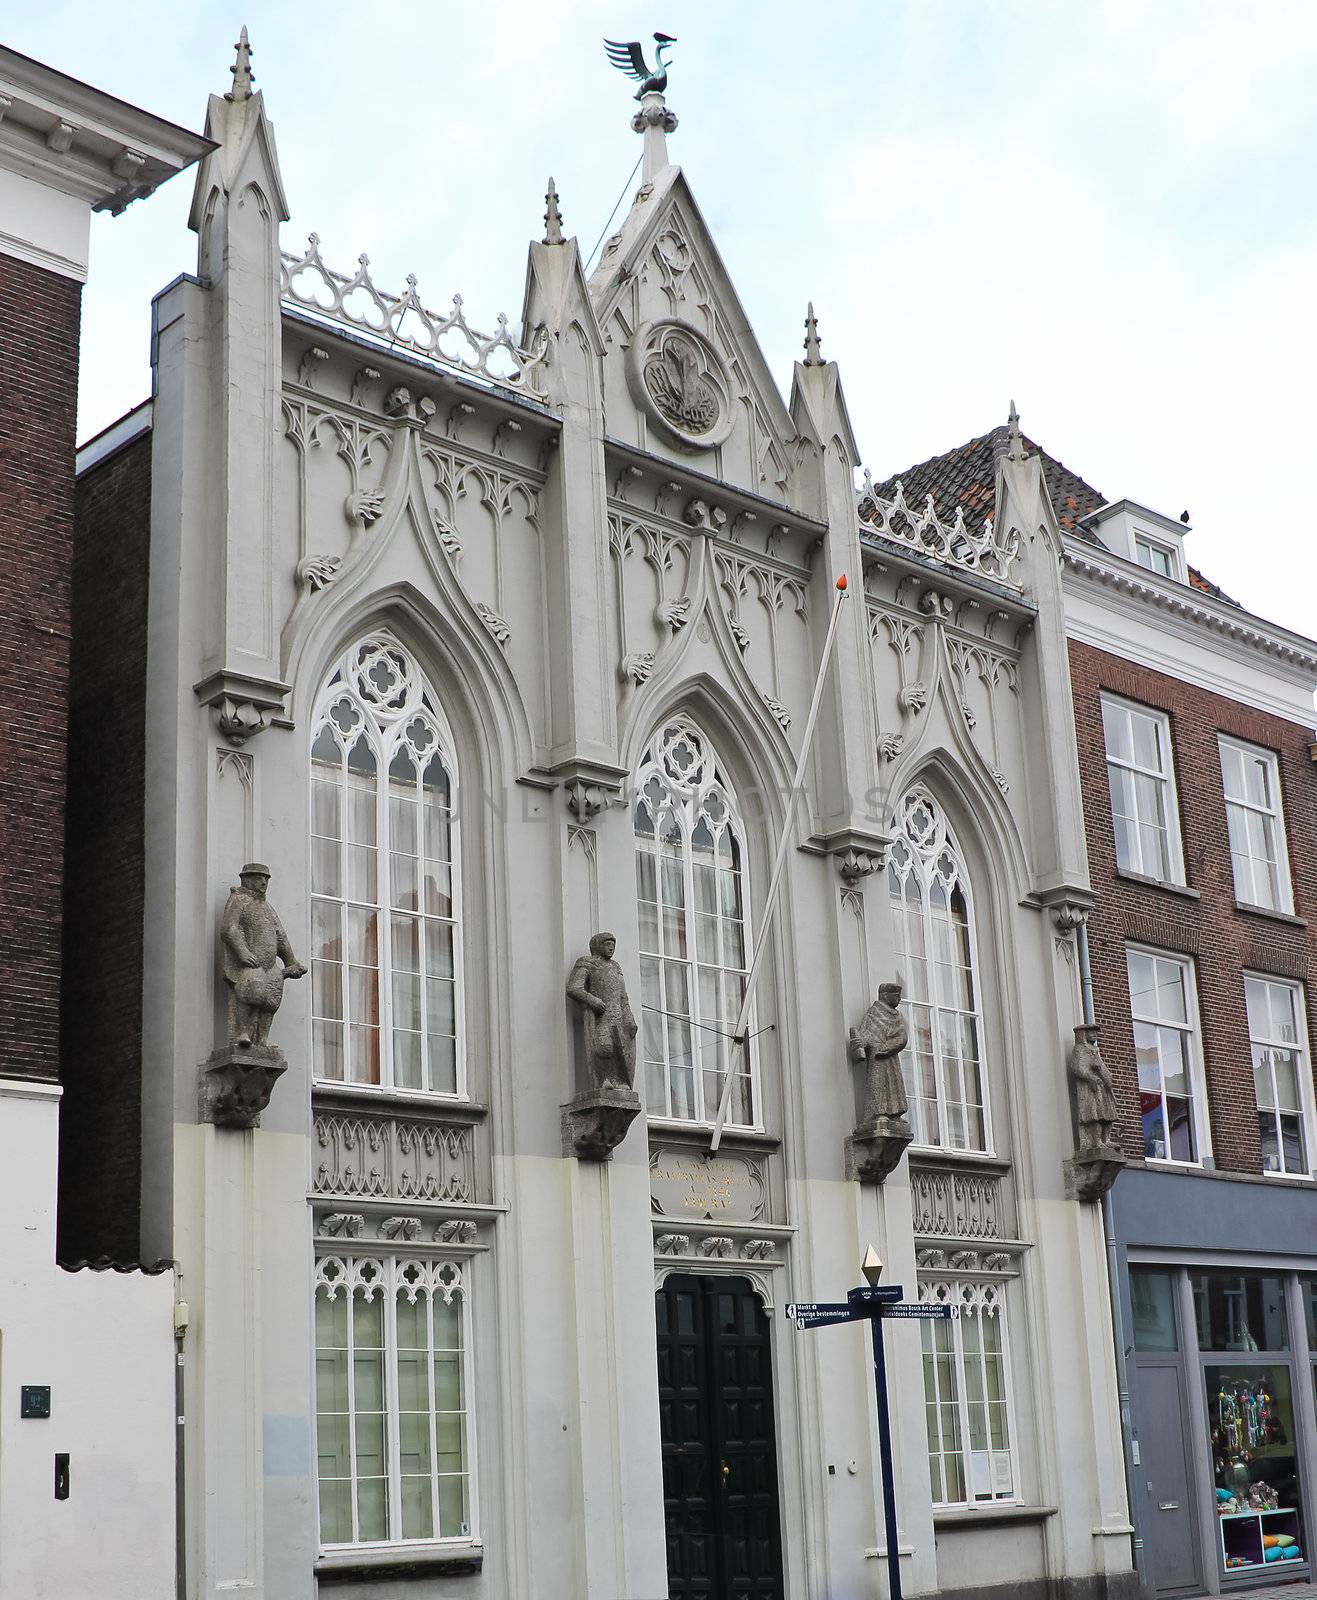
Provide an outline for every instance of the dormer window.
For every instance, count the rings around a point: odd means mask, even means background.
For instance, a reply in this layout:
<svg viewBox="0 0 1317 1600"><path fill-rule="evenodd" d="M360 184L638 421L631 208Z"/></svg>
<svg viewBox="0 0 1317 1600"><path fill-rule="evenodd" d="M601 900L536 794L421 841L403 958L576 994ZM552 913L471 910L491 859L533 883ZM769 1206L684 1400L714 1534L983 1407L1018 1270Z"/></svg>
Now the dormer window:
<svg viewBox="0 0 1317 1600"><path fill-rule="evenodd" d="M1172 548L1141 533L1136 533L1134 540L1134 558L1138 564L1163 577L1173 580L1178 579L1176 553Z"/></svg>

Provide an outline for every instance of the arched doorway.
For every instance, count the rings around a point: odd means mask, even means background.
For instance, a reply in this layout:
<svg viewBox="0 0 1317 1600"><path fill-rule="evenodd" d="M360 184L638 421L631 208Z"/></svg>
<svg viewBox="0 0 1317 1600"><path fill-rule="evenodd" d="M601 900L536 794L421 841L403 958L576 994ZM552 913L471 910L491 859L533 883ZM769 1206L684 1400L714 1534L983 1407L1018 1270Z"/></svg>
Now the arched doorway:
<svg viewBox="0 0 1317 1600"><path fill-rule="evenodd" d="M783 1589L770 1330L763 1308L750 1282L742 1277L685 1274L669 1276L656 1293L659 1392L670 1600L781 1600Z"/></svg>

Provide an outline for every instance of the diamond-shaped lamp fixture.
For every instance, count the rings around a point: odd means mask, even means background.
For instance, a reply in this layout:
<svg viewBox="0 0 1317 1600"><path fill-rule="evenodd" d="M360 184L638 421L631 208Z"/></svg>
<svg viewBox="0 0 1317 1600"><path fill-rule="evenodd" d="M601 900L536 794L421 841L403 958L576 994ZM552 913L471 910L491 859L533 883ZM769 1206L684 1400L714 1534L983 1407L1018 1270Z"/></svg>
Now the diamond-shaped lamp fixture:
<svg viewBox="0 0 1317 1600"><path fill-rule="evenodd" d="M861 1265L861 1270L865 1279L870 1286L876 1286L883 1272L883 1263L871 1243L867 1249Z"/></svg>

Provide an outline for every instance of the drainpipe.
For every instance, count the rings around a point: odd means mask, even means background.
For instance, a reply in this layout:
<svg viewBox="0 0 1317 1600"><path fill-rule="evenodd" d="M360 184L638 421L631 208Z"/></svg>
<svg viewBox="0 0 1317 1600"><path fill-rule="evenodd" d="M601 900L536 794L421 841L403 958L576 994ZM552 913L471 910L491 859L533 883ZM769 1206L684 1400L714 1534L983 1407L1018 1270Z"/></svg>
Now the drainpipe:
<svg viewBox="0 0 1317 1600"><path fill-rule="evenodd" d="M175 1417L175 1528L176 1558L176 1600L187 1600L186 1508L185 1501L186 1478L185 1463L185 1363L184 1345L189 1321L189 1308L181 1296L182 1271L174 1264L175 1295L173 1318L176 1345L174 1383Z"/></svg>
<svg viewBox="0 0 1317 1600"><path fill-rule="evenodd" d="M1141 1590L1150 1593L1150 1576L1147 1571L1135 1489L1135 1460L1125 1322L1112 1202L1109 1191L1102 1196L1101 1203L1111 1310L1128 1511L1133 1530L1132 1549L1135 1571ZM1087 924L1081 922L1075 931L1080 979L1082 1016L1085 1024L1096 1024Z"/></svg>

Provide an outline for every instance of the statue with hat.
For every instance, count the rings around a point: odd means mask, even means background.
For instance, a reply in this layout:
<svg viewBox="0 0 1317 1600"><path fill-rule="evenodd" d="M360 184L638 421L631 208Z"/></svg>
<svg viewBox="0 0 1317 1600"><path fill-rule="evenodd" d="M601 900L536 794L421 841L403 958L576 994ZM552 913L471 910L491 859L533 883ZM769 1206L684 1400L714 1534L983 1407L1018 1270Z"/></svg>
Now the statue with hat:
<svg viewBox="0 0 1317 1600"><path fill-rule="evenodd" d="M241 868L239 885L231 890L223 915L221 932L225 981L228 986L228 1047L242 1050L265 1046L274 1015L281 1003L284 980L304 977L307 968L297 960L279 917L265 897L271 870L262 863L248 863Z"/></svg>

